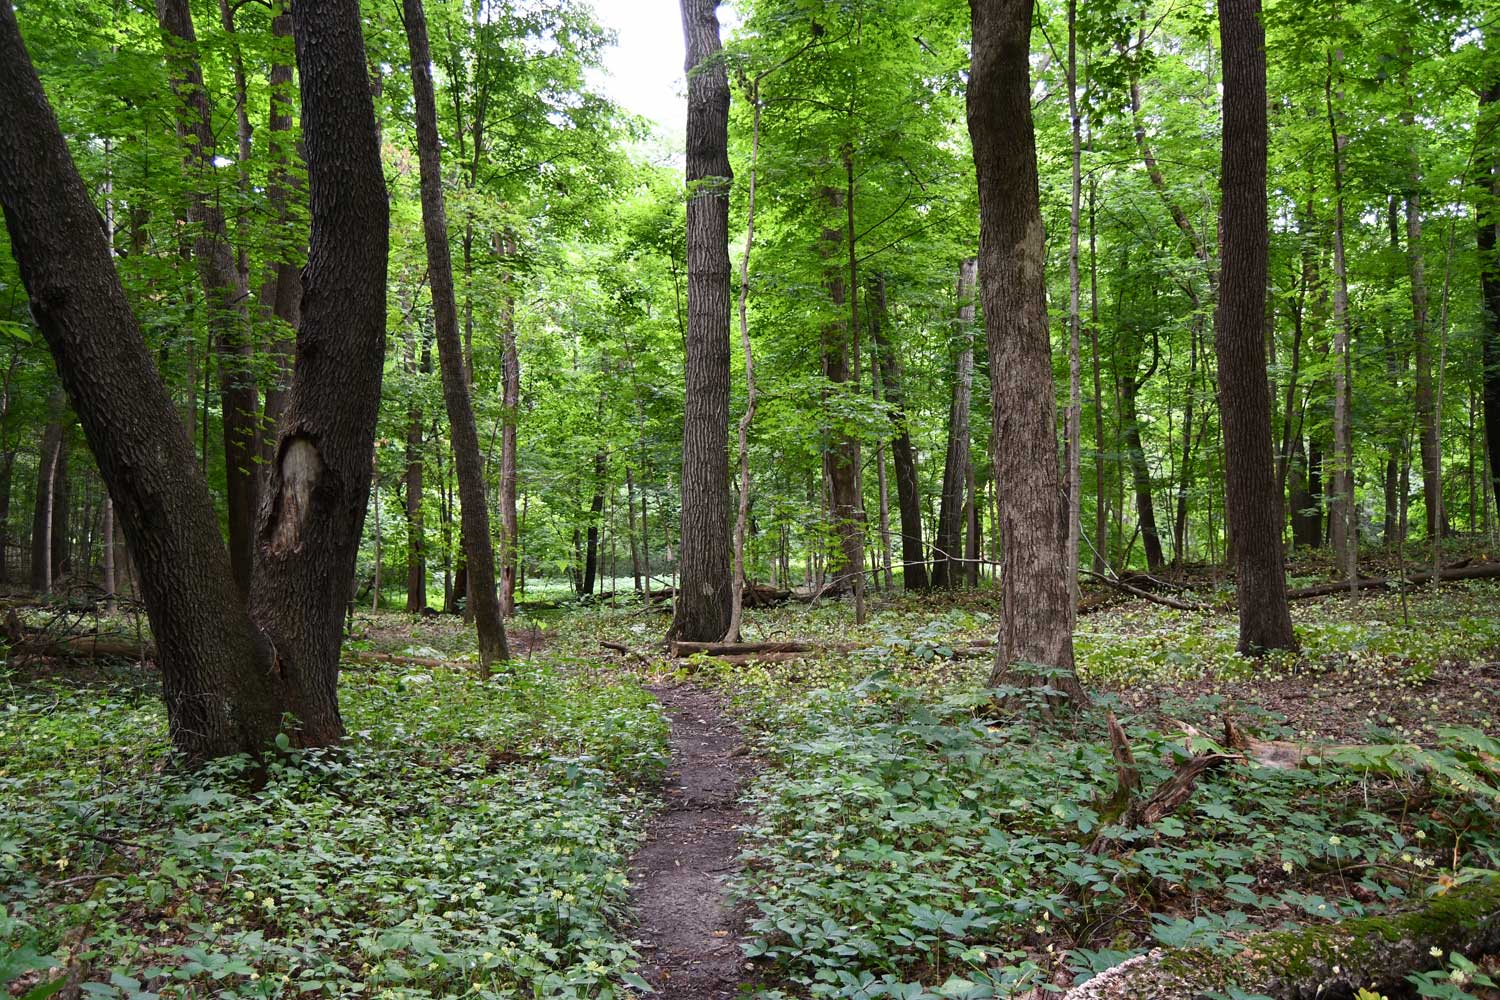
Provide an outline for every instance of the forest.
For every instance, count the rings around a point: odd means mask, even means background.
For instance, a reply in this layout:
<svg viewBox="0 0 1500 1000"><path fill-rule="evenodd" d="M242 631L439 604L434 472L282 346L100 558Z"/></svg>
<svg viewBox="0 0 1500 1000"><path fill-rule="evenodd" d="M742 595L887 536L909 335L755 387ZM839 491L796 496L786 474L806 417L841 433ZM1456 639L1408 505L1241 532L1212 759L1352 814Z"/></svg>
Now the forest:
<svg viewBox="0 0 1500 1000"><path fill-rule="evenodd" d="M17 998L317 997L752 1000L1367 1000L1500 998L1500 46L1500 6L1463 0L0 0L0 995ZM664 14L673 27L629 65L681 67L666 120L632 107L614 58Z"/></svg>

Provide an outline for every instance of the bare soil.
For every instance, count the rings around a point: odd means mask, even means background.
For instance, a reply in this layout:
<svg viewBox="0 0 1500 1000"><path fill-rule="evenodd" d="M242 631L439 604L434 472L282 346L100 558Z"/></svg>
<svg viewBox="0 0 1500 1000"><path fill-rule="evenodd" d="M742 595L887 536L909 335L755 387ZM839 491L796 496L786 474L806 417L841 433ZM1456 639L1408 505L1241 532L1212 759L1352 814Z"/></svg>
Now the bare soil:
<svg viewBox="0 0 1500 1000"><path fill-rule="evenodd" d="M665 1000L722 1000L736 996L745 964L741 949L745 914L732 906L724 881L735 871L740 828L747 820L736 804L751 770L738 730L725 716L718 698L698 688L684 685L652 687L670 719L671 766L663 791L665 809L652 826L648 841L636 858L631 872L639 943L643 958L643 974Z"/></svg>

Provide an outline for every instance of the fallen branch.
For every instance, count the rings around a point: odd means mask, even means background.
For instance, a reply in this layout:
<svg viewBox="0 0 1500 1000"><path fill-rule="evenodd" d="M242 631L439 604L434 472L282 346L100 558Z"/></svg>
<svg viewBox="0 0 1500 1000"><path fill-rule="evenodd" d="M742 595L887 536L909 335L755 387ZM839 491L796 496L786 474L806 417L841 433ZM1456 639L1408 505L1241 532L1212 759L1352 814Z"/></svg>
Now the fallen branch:
<svg viewBox="0 0 1500 1000"><path fill-rule="evenodd" d="M1451 582L1467 580L1500 578L1500 562L1490 562L1470 565L1467 560L1444 568L1438 575L1439 582ZM1390 586L1418 586L1431 582L1432 576L1431 572L1418 572L1404 576L1364 577L1355 581L1353 587L1358 590L1380 588ZM1289 600L1308 599L1345 593L1351 589L1351 585L1347 582L1324 584L1290 590L1287 595Z"/></svg>
<svg viewBox="0 0 1500 1000"><path fill-rule="evenodd" d="M452 668L462 668L462 664L427 657L409 656L369 651L353 651L345 650L342 654L342 660L368 664L391 664L403 666L415 666L433 669Z"/></svg>
<svg viewBox="0 0 1500 1000"><path fill-rule="evenodd" d="M1159 949L1117 965L1067 993L1062 1000L1191 1000L1233 987L1245 993L1291 1000L1351 998L1360 990L1405 995L1407 975L1435 967L1434 953L1479 956L1500 950L1500 879L1487 879L1451 889L1414 910L1252 935L1230 956L1205 948Z"/></svg>
<svg viewBox="0 0 1500 1000"><path fill-rule="evenodd" d="M1191 612L1210 612L1218 609L1213 606L1184 601L1170 596L1159 595L1132 585L1122 580L1086 570L1087 575L1123 592L1147 601L1171 608Z"/></svg>
<svg viewBox="0 0 1500 1000"><path fill-rule="evenodd" d="M1088 849L1091 854L1104 854L1114 846L1116 839L1104 831L1116 825L1127 830L1154 825L1181 807L1190 797L1198 779L1205 772L1241 758L1235 754L1207 753L1195 755L1183 763L1172 777L1166 780L1143 802L1135 799L1134 793L1139 787L1139 777L1128 738L1111 711L1106 718L1118 771L1117 788L1104 814L1105 820ZM1107 821L1111 813L1119 816L1117 824Z"/></svg>
<svg viewBox="0 0 1500 1000"><path fill-rule="evenodd" d="M796 641L746 643L677 641L672 644L671 653L674 657L688 656L697 653L713 656L727 656L760 653L799 653L820 652L830 648L844 650L854 647L826 647L806 642Z"/></svg>

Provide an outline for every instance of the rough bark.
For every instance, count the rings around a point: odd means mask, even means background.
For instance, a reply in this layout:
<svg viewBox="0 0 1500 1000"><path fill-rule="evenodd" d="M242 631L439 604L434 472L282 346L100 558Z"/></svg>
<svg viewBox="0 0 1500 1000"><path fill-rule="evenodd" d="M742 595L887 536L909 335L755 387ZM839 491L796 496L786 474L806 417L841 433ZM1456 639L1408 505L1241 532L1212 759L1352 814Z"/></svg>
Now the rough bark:
<svg viewBox="0 0 1500 1000"><path fill-rule="evenodd" d="M963 519L966 476L970 459L970 418L974 361L973 343L975 314L974 300L978 263L975 257L961 261L957 285L957 351L953 382L939 513L934 549L932 581L935 588L948 589L957 587L964 578L962 558Z"/></svg>
<svg viewBox="0 0 1500 1000"><path fill-rule="evenodd" d="M459 339L454 282L442 185L440 146L426 22L421 0L403 0L403 16L409 45L418 142L421 197L428 268L428 283L432 295L438 352L460 496L463 541L468 572L468 610L473 614L478 638L481 676L487 675L492 661L510 658L495 583L495 564L490 529L488 498L462 343Z"/></svg>
<svg viewBox="0 0 1500 1000"><path fill-rule="evenodd" d="M264 397L262 436L262 478L269 468L278 425L292 375L295 350L295 334L299 324L302 288L298 260L306 247L295 247L283 242L278 245L274 261L261 287L261 305L275 321L265 352L274 366ZM290 196L297 187L293 167L298 154L292 139L293 119L292 19L289 0L274 0L272 30L277 50L269 69L270 109L267 134L270 163L266 191L267 208L275 221L276 233L284 235L290 227Z"/></svg>
<svg viewBox="0 0 1500 1000"><path fill-rule="evenodd" d="M728 210L732 171L728 156L729 86L721 52L716 0L681 0L688 81L688 108L686 145L688 284L681 523L680 586L669 636L674 639L715 640L723 636L731 618L728 452L730 376L730 264L728 250Z"/></svg>
<svg viewBox="0 0 1500 1000"><path fill-rule="evenodd" d="M246 610L233 581L207 484L196 470L192 446L127 304L95 208L81 180L22 43L9 0L0 0L0 202L34 316L51 350L111 496L140 575L143 598L157 643L172 740L191 759L260 748L274 734L280 716L266 682L267 660L257 652Z"/></svg>
<svg viewBox="0 0 1500 1000"><path fill-rule="evenodd" d="M350 597L370 487L375 426L384 363L388 205L358 9L340 0L298 0L293 12L308 177L311 230L295 368L257 526L257 562L250 598L252 616L275 651L274 675L284 708L298 720L297 741L309 746L335 742L344 733L337 703L338 660L344 609Z"/></svg>
<svg viewBox="0 0 1500 1000"><path fill-rule="evenodd" d="M249 592L254 556L253 538L257 504L258 394L253 370L246 282L236 263L215 183L216 140L212 120L212 106L197 55L197 39L187 0L157 0L157 19L167 38L168 62L187 140L184 157L191 178L187 219L196 226L192 250L207 311L210 334L215 346L221 408L226 477L226 508L230 558L235 581L243 595Z"/></svg>
<svg viewBox="0 0 1500 1000"><path fill-rule="evenodd" d="M1029 57L1032 5L1030 0L972 0L973 54L967 98L967 115L978 179L981 232L979 266L989 353L993 419L992 456L996 479L1006 485L999 502L1004 572L1002 588L1003 616L992 683L1005 683L1022 664L1061 672L1055 677L1027 676L1026 681L1049 684L1079 703L1087 699L1073 669L1074 606L1066 569L1065 541L1058 529L1061 517L1054 392L1046 305L1045 254L1030 98Z"/></svg>
<svg viewBox="0 0 1500 1000"><path fill-rule="evenodd" d="M1259 0L1219 0L1220 28L1224 67L1224 114L1221 224L1221 272L1215 336L1225 451L1226 508L1238 571L1239 649L1244 653L1297 648L1287 604L1281 545L1281 499L1275 487L1264 331L1268 260L1266 172L1266 66Z"/></svg>
<svg viewBox="0 0 1500 1000"><path fill-rule="evenodd" d="M1480 287L1482 299L1482 400L1485 442L1493 491L1500 495L1500 254L1496 254L1500 230L1500 142L1481 128L1481 133L1491 136L1481 148L1482 177L1486 196L1478 213L1477 243L1480 259ZM1480 95L1480 116L1492 126L1500 99L1500 78L1490 82Z"/></svg>
<svg viewBox="0 0 1500 1000"><path fill-rule="evenodd" d="M926 591L929 585L924 545L919 483L915 457L904 407L903 373L899 355L893 348L886 330L886 287L884 274L876 274L872 280L869 294L872 338L878 353L885 399L895 432L891 443L900 525L903 569L903 588L908 591Z"/></svg>
<svg viewBox="0 0 1500 1000"><path fill-rule="evenodd" d="M1081 430L1082 408L1081 368L1081 288L1079 260L1080 246L1082 180L1081 172L1082 134L1078 101L1077 56L1077 0L1069 0L1067 8L1067 79L1071 145L1070 223L1069 230L1069 403L1067 412L1065 438L1068 501L1067 506L1067 551L1069 579L1075 605L1078 599L1079 550L1081 537Z"/></svg>

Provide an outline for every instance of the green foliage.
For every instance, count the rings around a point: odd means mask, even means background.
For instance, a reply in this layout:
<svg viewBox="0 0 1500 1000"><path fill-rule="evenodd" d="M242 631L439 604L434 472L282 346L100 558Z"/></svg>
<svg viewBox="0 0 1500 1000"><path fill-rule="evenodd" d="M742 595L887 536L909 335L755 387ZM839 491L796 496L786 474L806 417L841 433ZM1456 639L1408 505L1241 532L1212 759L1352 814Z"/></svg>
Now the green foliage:
<svg viewBox="0 0 1500 1000"><path fill-rule="evenodd" d="M345 674L342 702L353 739L337 752L290 751L262 764L232 759L193 774L180 773L166 754L159 697L147 689L120 695L56 684L9 686L0 718L0 876L7 885L0 981L9 982L60 957L84 967L90 995L132 997L208 990L219 996L280 996L297 992L380 996L617 997L635 966L635 951L618 930L626 901L626 870L665 760L665 725L647 694L633 685L578 677L564 663L536 661L485 684L451 671L361 670Z"/></svg>

